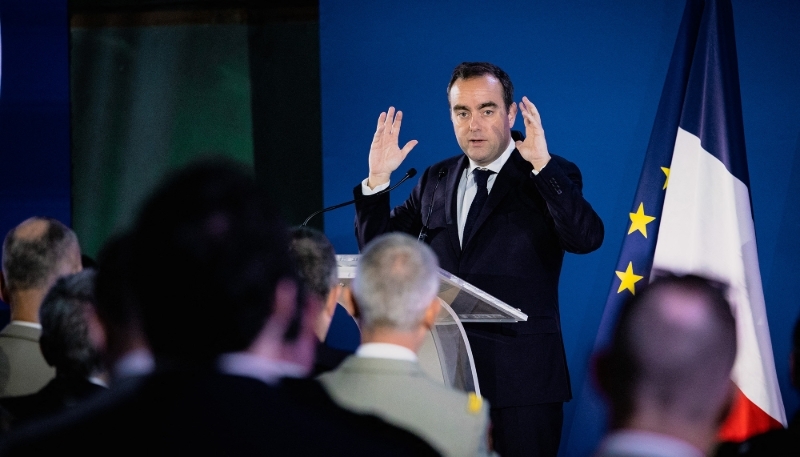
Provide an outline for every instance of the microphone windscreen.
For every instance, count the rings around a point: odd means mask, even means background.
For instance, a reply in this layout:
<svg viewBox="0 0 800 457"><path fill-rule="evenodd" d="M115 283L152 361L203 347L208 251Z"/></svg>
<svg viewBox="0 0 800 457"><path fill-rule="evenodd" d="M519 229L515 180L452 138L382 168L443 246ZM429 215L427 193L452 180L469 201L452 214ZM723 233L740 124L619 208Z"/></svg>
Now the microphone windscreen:
<svg viewBox="0 0 800 457"><path fill-rule="evenodd" d="M415 176L417 172L415 168L410 168L406 174L408 178L411 178Z"/></svg>

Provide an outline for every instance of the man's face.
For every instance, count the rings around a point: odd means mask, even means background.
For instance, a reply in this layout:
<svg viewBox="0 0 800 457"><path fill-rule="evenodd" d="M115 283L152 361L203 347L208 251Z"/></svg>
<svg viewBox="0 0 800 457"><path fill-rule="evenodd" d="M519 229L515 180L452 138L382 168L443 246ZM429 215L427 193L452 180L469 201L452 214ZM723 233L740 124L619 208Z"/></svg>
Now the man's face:
<svg viewBox="0 0 800 457"><path fill-rule="evenodd" d="M504 151L510 142L510 128L513 126L517 111L516 104L512 103L507 112L504 104L502 84L490 74L477 77L457 80L450 89L449 100L452 120L458 143L466 155L480 166L485 166L496 160Z"/></svg>

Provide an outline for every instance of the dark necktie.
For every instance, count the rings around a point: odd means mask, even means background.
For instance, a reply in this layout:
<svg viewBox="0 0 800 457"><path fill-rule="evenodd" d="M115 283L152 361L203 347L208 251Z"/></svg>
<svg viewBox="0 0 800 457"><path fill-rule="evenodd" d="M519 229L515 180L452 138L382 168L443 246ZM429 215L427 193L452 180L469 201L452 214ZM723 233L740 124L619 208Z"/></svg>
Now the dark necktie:
<svg viewBox="0 0 800 457"><path fill-rule="evenodd" d="M476 169L472 172L477 186L477 191L473 201L469 209L462 236L462 246L465 246L470 237L473 226L478 216L488 197L488 193L487 184L489 176L495 172L487 169Z"/></svg>

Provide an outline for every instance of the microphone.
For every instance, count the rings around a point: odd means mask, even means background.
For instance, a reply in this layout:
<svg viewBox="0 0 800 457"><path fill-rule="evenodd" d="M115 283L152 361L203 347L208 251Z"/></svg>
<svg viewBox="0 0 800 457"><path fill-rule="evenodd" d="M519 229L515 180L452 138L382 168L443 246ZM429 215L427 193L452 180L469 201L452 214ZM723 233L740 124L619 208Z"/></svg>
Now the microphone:
<svg viewBox="0 0 800 457"><path fill-rule="evenodd" d="M322 213L345 206L352 204L358 201L387 193L401 185L405 181L415 176L417 172L415 168L411 168L406 173L403 178L394 185L388 188L371 195L362 196L358 198L319 210L311 214L300 226L306 226L311 219L315 216Z"/></svg>
<svg viewBox="0 0 800 457"><path fill-rule="evenodd" d="M447 173L447 169L443 168L438 171L438 178L432 194L430 207L427 216L426 220L421 229L418 237L418 241L425 242L427 238L428 232L428 224L430 220L431 215L434 204L436 191L442 179Z"/></svg>

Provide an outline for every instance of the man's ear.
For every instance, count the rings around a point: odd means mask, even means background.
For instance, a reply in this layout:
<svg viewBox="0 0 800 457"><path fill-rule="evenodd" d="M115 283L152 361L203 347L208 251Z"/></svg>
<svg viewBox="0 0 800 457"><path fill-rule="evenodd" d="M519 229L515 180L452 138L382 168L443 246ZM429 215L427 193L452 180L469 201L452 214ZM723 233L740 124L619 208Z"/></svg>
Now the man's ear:
<svg viewBox="0 0 800 457"><path fill-rule="evenodd" d="M332 317L335 312L338 301L342 288L340 284L335 285L329 292L323 307L324 311L328 316Z"/></svg>
<svg viewBox="0 0 800 457"><path fill-rule="evenodd" d="M339 296L339 302L347 311L351 316L357 320L360 314L359 307L350 287L349 286L345 286L341 288L341 292Z"/></svg>
<svg viewBox="0 0 800 457"><path fill-rule="evenodd" d="M255 340L250 344L249 351L257 355L261 355L269 357L275 357L283 342L285 333L291 322L295 312L298 289L298 285L293 281L289 279L282 279L278 281L275 289L273 303L273 310L266 320Z"/></svg>
<svg viewBox="0 0 800 457"><path fill-rule="evenodd" d="M1 300L7 304L9 299L9 294L4 273L0 272L0 300Z"/></svg>
<svg viewBox="0 0 800 457"><path fill-rule="evenodd" d="M428 306L425 312L423 319L423 323L426 329L431 329L435 325L436 319L441 309L440 299L435 296Z"/></svg>
<svg viewBox="0 0 800 457"><path fill-rule="evenodd" d="M508 109L508 111L507 115L508 115L509 126L511 129L514 125L518 110L517 105L516 103L512 102Z"/></svg>
<svg viewBox="0 0 800 457"><path fill-rule="evenodd" d="M106 330L93 305L87 305L84 309L84 314L87 327L87 336L92 346L100 353L107 353L108 349L108 343Z"/></svg>

